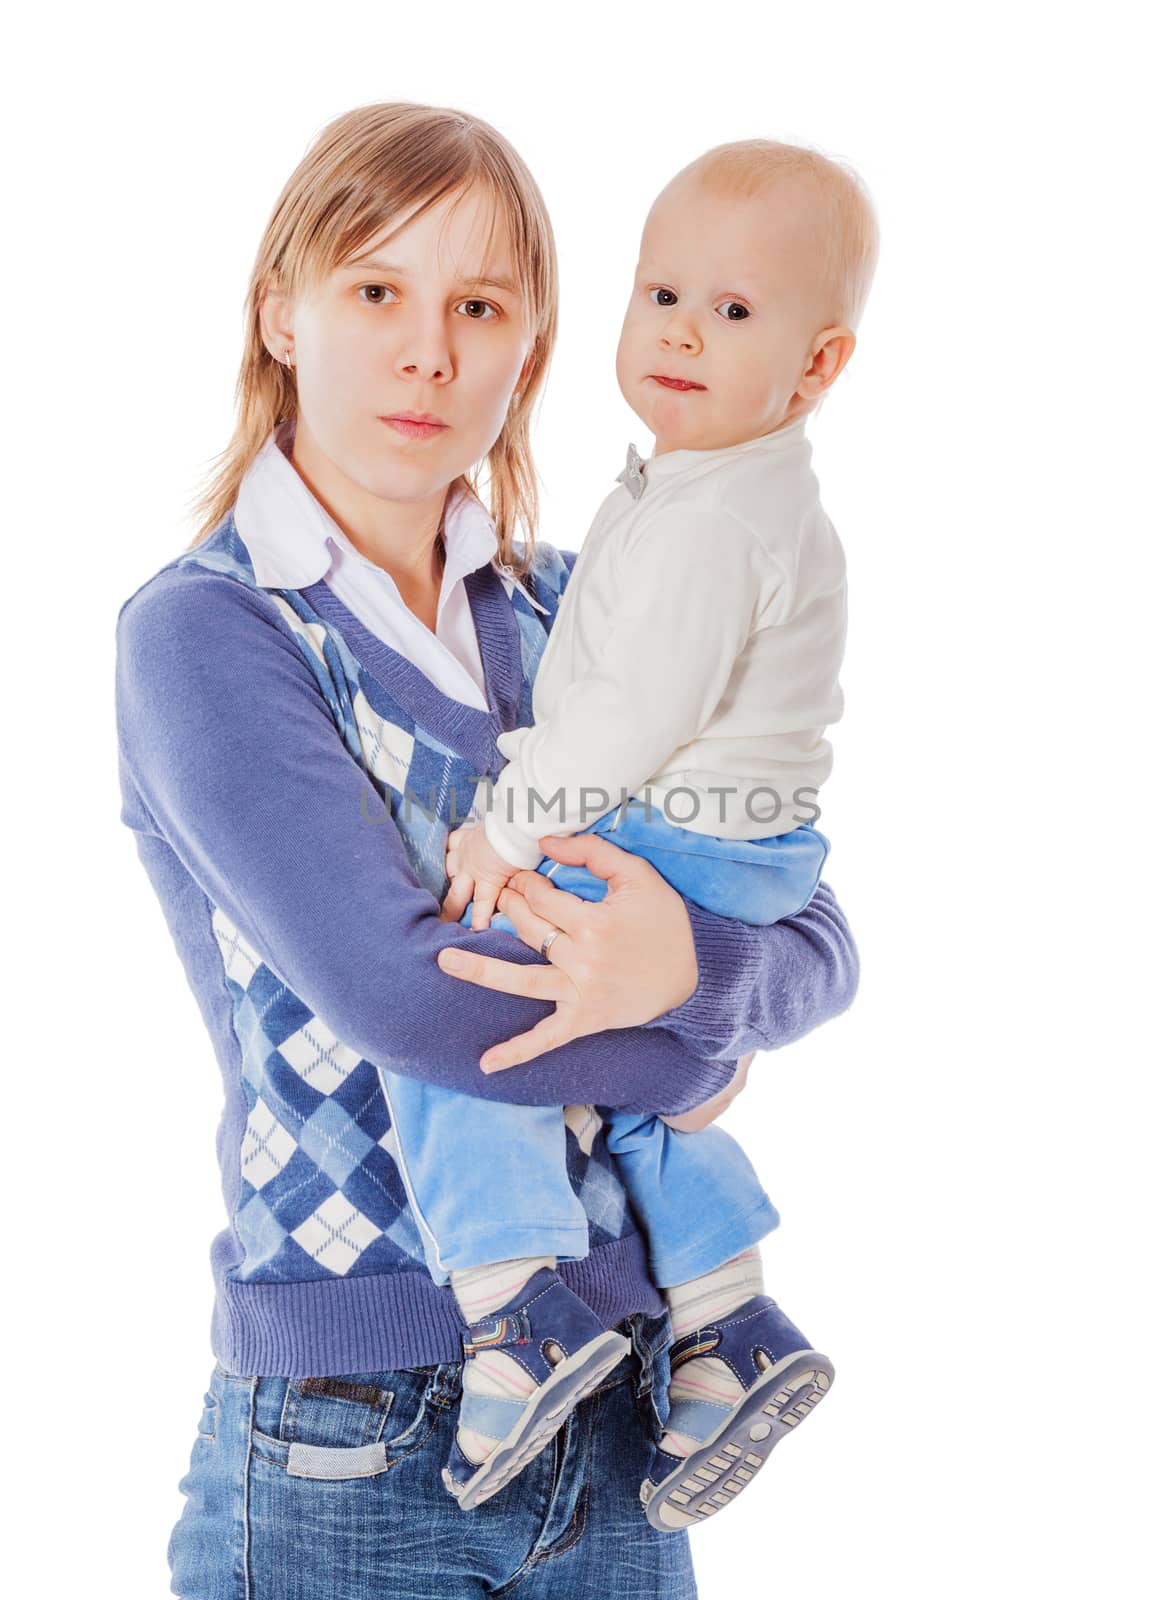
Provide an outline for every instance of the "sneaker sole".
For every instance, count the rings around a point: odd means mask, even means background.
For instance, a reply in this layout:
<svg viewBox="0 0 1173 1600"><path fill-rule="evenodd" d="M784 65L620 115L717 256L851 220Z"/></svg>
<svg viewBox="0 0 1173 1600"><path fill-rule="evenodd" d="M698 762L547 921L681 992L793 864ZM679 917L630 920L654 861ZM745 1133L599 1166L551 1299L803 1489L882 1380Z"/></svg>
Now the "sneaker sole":
<svg viewBox="0 0 1173 1600"><path fill-rule="evenodd" d="M649 1521L661 1532L677 1531L708 1519L729 1504L751 1483L776 1445L813 1411L833 1383L834 1369L828 1358L808 1350L795 1353L766 1370L744 1397L724 1424L658 1486L646 1479L640 1492Z"/></svg>
<svg viewBox="0 0 1173 1600"><path fill-rule="evenodd" d="M462 1509L474 1509L504 1487L549 1443L575 1405L597 1386L631 1349L628 1337L606 1331L559 1364L555 1377L536 1391L515 1427L465 1484L458 1486L446 1467L442 1473L446 1488L453 1493Z"/></svg>

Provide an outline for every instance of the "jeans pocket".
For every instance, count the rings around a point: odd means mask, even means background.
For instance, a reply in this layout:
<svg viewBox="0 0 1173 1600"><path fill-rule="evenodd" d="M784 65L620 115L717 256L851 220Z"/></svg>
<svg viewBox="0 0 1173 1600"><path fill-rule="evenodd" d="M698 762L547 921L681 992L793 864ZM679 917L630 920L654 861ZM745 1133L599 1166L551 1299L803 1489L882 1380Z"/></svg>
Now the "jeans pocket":
<svg viewBox="0 0 1173 1600"><path fill-rule="evenodd" d="M367 1374L291 1379L260 1379L251 1441L253 1459L282 1467L289 1476L327 1481L368 1478L384 1473L430 1433L445 1399L435 1374L448 1370L427 1368Z"/></svg>

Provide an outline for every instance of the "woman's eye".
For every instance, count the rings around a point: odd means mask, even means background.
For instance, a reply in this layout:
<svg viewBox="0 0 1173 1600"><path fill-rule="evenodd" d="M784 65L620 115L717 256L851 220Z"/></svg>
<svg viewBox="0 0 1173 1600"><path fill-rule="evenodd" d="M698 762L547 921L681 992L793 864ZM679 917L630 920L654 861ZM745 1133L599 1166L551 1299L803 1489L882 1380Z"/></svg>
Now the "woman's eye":
<svg viewBox="0 0 1173 1600"><path fill-rule="evenodd" d="M716 309L719 315L723 315L723 307L730 308L726 320L735 321L746 320L750 315L749 309L741 303L734 300L730 300L721 303Z"/></svg>
<svg viewBox="0 0 1173 1600"><path fill-rule="evenodd" d="M386 285L378 284L365 284L360 286L359 291L364 297L364 303L372 305L379 305L389 303L389 297L391 292ZM375 290L381 298L373 299L367 298L367 290Z"/></svg>
<svg viewBox="0 0 1173 1600"><path fill-rule="evenodd" d="M669 307L676 303L677 297L673 291L663 288L654 288L649 291L655 304L660 307Z"/></svg>
<svg viewBox="0 0 1173 1600"><path fill-rule="evenodd" d="M498 315L497 309L488 302L475 299L471 299L461 302L462 306L473 308L466 313L473 320L491 320Z"/></svg>

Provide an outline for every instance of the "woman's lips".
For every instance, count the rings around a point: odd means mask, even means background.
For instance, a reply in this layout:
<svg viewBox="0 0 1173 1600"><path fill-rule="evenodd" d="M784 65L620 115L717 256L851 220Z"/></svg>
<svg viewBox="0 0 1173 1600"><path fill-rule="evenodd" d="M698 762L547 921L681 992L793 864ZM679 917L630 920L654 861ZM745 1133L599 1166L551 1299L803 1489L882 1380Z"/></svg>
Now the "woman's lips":
<svg viewBox="0 0 1173 1600"><path fill-rule="evenodd" d="M382 422L409 438L421 440L430 438L445 430L447 424L415 421L404 417L380 417Z"/></svg>
<svg viewBox="0 0 1173 1600"><path fill-rule="evenodd" d="M651 375L655 381L663 386L679 391L694 389L703 390L706 386L686 380L675 379L660 375Z"/></svg>

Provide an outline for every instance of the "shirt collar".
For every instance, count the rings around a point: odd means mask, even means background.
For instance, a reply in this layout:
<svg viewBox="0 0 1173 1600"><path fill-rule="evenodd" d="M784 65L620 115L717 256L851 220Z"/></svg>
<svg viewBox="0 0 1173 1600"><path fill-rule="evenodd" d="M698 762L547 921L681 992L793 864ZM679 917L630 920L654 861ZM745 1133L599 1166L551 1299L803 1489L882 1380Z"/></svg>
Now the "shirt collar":
<svg viewBox="0 0 1173 1600"><path fill-rule="evenodd" d="M625 485L634 498L638 498L646 487L677 476L706 463L717 463L746 456L780 457L805 442L805 414L786 426L735 445L706 450L692 449L677 449L642 459L633 444L629 444L626 466L614 481Z"/></svg>
<svg viewBox="0 0 1173 1600"><path fill-rule="evenodd" d="M248 550L257 583L262 587L303 588L324 578L336 561L332 545L375 570L394 586L392 576L362 555L302 479L291 461L294 426L290 420L274 429L243 475L233 512L237 529ZM444 509L443 532L446 554L439 604L442 608L453 587L469 574L491 562L504 580L510 595L516 586L533 602L525 588L499 560L495 523L481 502L457 481L452 484Z"/></svg>

